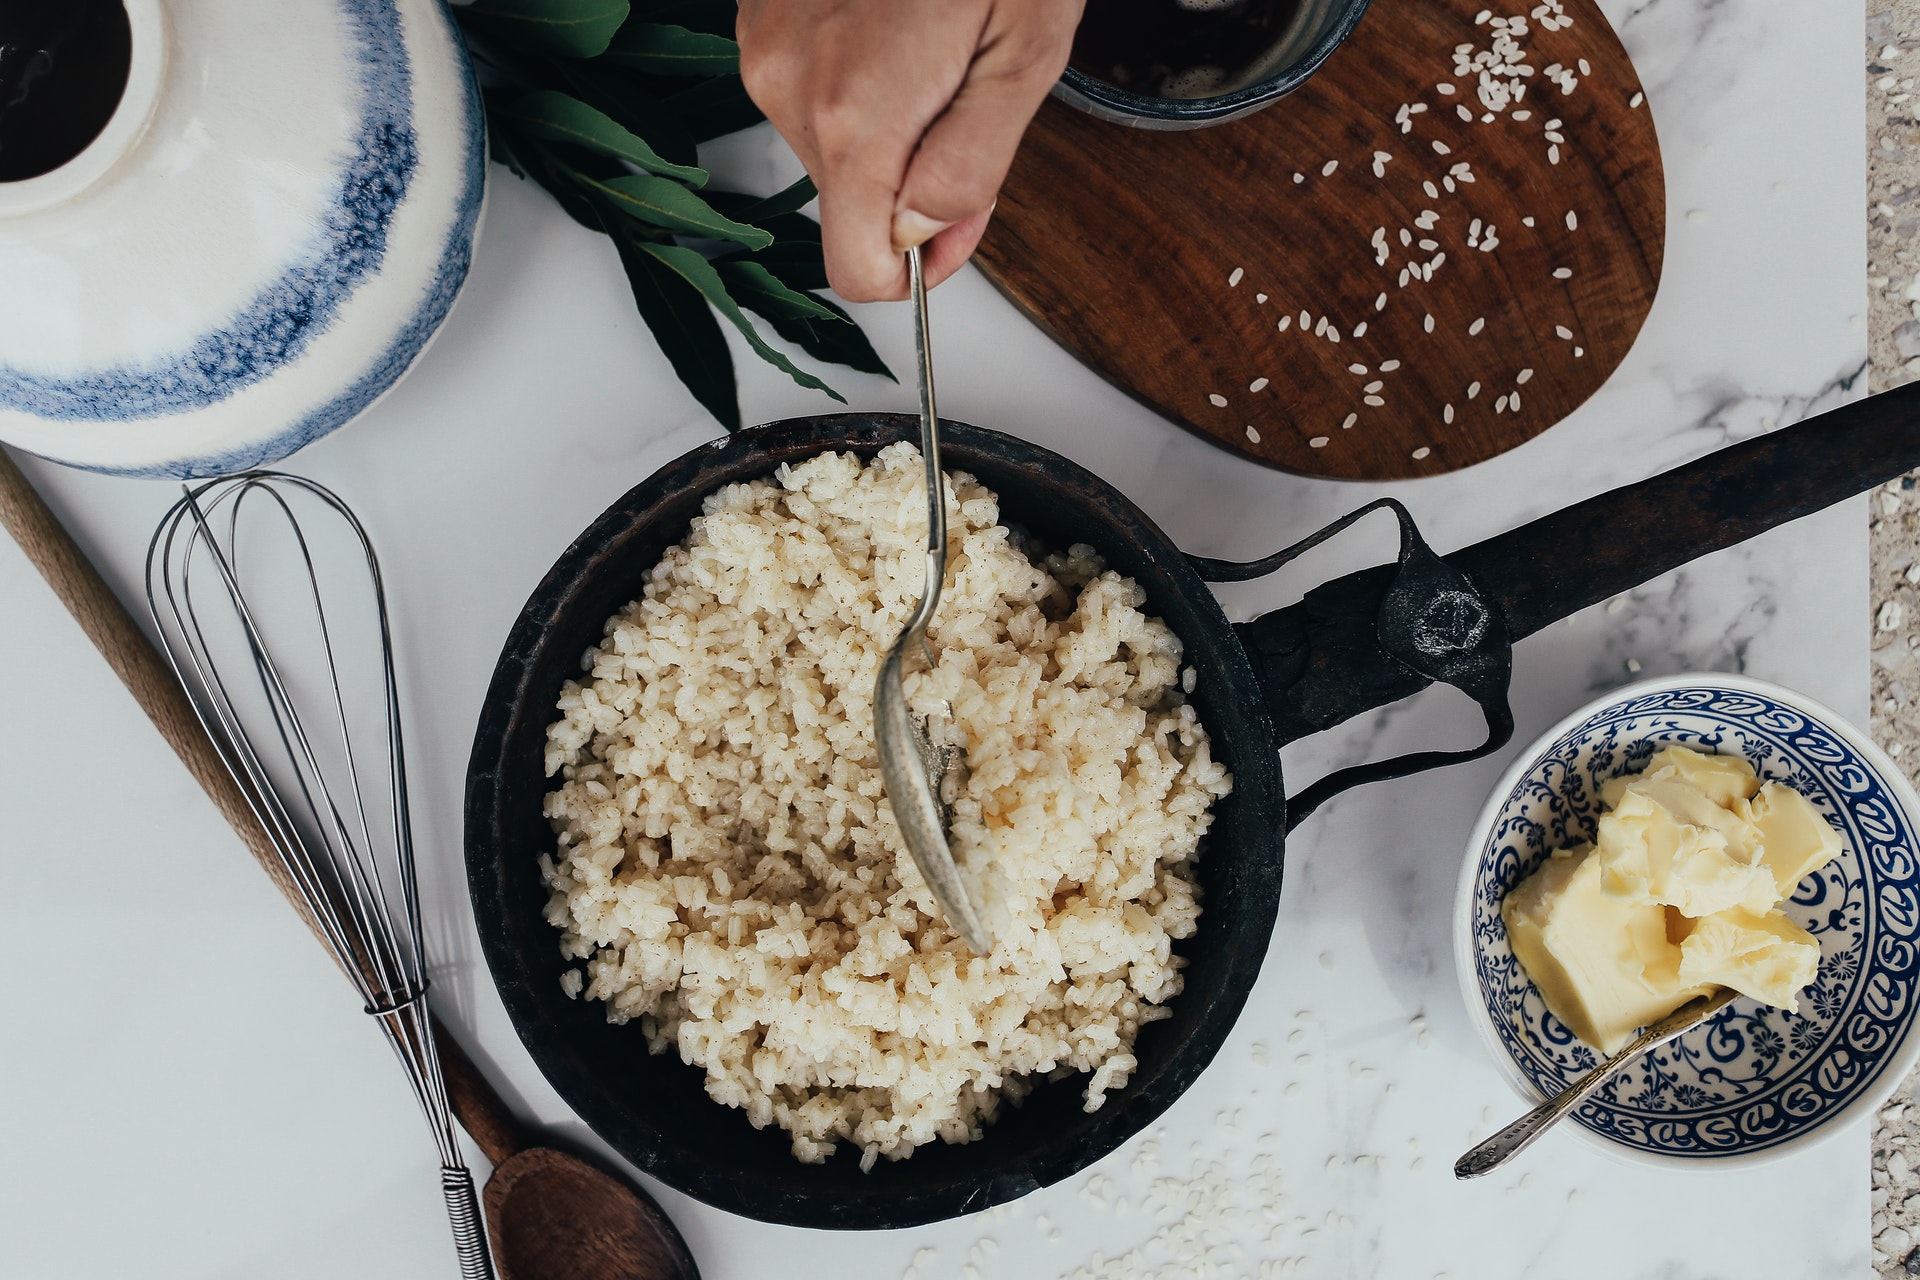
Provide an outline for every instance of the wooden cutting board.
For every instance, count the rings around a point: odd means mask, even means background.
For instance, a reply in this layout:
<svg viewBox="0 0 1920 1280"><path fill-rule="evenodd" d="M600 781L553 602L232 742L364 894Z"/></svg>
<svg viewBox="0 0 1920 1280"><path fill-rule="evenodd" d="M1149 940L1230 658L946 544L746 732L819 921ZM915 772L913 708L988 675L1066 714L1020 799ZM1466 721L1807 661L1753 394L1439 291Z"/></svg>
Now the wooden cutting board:
<svg viewBox="0 0 1920 1280"><path fill-rule="evenodd" d="M1663 174L1654 125L1631 61L1592 0L1530 6L1523 31L1498 31L1477 0L1376 0L1354 35L1303 88L1266 110L1228 125L1182 133L1116 127L1050 100L1025 137L976 260L1015 303L1066 348L1121 388L1226 448L1278 468L1334 478L1389 479L1434 474L1482 461L1540 433L1585 401L1622 360L1651 307L1662 267L1665 214ZM1456 47L1491 64L1460 72Z"/></svg>

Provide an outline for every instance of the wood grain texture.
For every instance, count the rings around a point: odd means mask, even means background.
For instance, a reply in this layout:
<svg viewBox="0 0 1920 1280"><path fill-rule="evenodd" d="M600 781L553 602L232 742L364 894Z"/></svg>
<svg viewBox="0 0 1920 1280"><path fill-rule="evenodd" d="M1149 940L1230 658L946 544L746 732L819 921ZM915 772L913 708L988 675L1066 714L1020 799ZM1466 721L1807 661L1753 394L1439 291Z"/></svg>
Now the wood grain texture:
<svg viewBox="0 0 1920 1280"><path fill-rule="evenodd" d="M1171 418L1235 452L1273 466L1319 476L1378 480L1437 474L1492 457L1542 432L1586 400L1623 359L1651 307L1662 268L1665 216L1663 173L1654 125L1629 58L1592 0L1561 0L1571 25L1551 31L1528 19L1523 99L1486 119L1476 77L1455 74L1454 48L1489 49L1495 35L1477 0L1376 0L1353 37L1304 88L1259 114L1219 127L1173 134L1121 128L1050 101L1028 131L976 260L1017 306L1095 371ZM1567 93L1545 74L1557 63L1578 81ZM1428 281L1401 274L1444 253ZM1498 241L1490 252L1476 246L1491 225ZM1379 263L1375 228L1383 228L1388 259ZM1340 340L1314 335L1324 317ZM1375 176L1375 152L1392 156ZM1451 171L1467 163L1471 183Z"/></svg>
<svg viewBox="0 0 1920 1280"><path fill-rule="evenodd" d="M435 1045L453 1112L491 1164L498 1168L526 1146L525 1132L506 1104L487 1083L481 1071L439 1021L434 1019Z"/></svg>
<svg viewBox="0 0 1920 1280"><path fill-rule="evenodd" d="M485 1190L485 1208L494 1260L502 1280L698 1280L699 1271L686 1247L655 1204L618 1179L576 1157L548 1148L533 1148L516 1155L496 1169Z"/></svg>

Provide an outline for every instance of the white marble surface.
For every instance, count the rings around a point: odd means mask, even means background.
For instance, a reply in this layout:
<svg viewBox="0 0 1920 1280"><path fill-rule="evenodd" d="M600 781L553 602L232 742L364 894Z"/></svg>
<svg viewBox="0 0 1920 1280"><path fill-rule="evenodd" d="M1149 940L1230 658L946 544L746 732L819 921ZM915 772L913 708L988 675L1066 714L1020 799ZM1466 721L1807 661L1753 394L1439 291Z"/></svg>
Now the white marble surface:
<svg viewBox="0 0 1920 1280"><path fill-rule="evenodd" d="M1864 721L1867 688L1865 518L1852 502L1642 587L1618 611L1593 610L1527 641L1516 654L1517 744L1477 765L1381 786L1331 804L1291 840L1286 893L1265 971L1226 1049L1165 1121L1152 1167L1137 1140L1088 1173L983 1219L856 1237L760 1226L659 1190L709 1277L784 1274L892 1277L931 1247L919 1276L1066 1276L1093 1257L1148 1246L1135 1275L1168 1258L1150 1239L1181 1214L1150 1199L1155 1179L1199 1177L1198 1193L1235 1210L1214 1275L1818 1277L1867 1273L1867 1133L1859 1127L1784 1164L1739 1175L1645 1171L1557 1134L1509 1174L1455 1185L1450 1160L1518 1105L1483 1056L1460 1007L1445 937L1458 854L1487 787L1519 743L1629 670L1738 669L1796 687ZM0 548L0 842L10 879L0 903L0 1147L0 1273L9 1276L453 1276L428 1143L385 1049L304 933L12 546ZM521 1051L476 954L459 859L459 793L477 704L511 618L552 559L612 498L714 431L647 342L605 244L572 226L544 197L499 174L470 290L419 369L370 416L302 453L294 465L348 495L379 540L396 598L426 895L445 1011L525 1109L563 1133L591 1142ZM1666 275L1652 318L1624 368L1578 415L1521 449L1462 474L1393 487L1444 549L1860 393L1865 344L1858 12L1781 0L1609 3L1643 72L1666 152L1670 221ZM970 271L935 295L943 410L1028 436L1102 472L1194 553L1246 557L1283 545L1381 489L1281 476L1221 454L1131 403L1055 349ZM31 474L129 596L167 485L81 476L33 464ZM1464 739L1477 726L1461 701L1437 693L1288 752L1294 785L1365 752ZM1378 529L1278 580L1225 592L1237 617L1282 603L1318 578L1386 550ZM828 407L740 352L746 417L761 420ZM746 183L786 178L793 162L763 133L727 143L718 162ZM893 367L908 368L905 310L874 306L861 316ZM832 379L860 407L908 409L909 391L837 370ZM1248 1176L1261 1151L1271 1153L1280 1191Z"/></svg>

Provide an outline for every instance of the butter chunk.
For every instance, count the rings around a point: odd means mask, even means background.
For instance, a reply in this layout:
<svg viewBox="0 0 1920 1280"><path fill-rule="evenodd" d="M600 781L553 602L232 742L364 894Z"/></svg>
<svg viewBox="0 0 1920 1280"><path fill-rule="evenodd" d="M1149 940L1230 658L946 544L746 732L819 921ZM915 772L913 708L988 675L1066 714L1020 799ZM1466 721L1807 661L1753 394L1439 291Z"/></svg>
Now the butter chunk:
<svg viewBox="0 0 1920 1280"><path fill-rule="evenodd" d="M1764 862L1775 879L1779 899L1790 897L1802 877L1825 866L1841 851L1840 837L1806 798L1790 787L1770 782L1762 787L1749 808L1761 836Z"/></svg>
<svg viewBox="0 0 1920 1280"><path fill-rule="evenodd" d="M1819 944L1805 929L1774 909L1806 875L1827 864L1840 850L1840 837L1806 798L1785 785L1760 782L1745 760L1673 746L1654 753L1643 772L1604 783L1595 844L1555 853L1539 871L1515 889L1501 907L1513 950L1550 1009L1584 1041L1610 1054L1628 1041L1636 1030L1698 995L1723 986L1769 1004L1797 1011L1797 993L1816 977L1821 958Z"/></svg>
<svg viewBox="0 0 1920 1280"><path fill-rule="evenodd" d="M1819 943L1805 929L1779 912L1758 914L1736 907L1695 921L1680 947L1679 979L1704 986L1726 986L1765 1003L1797 1013L1797 993L1815 979L1821 958Z"/></svg>
<svg viewBox="0 0 1920 1280"><path fill-rule="evenodd" d="M1501 905L1510 945L1551 1011L1583 1041L1610 1054L1628 1041L1639 1027L1656 1020L1702 991L1682 978L1683 948L1669 938L1668 910L1660 904L1626 899L1602 888L1602 865L1590 844L1573 849L1554 852L1542 868L1514 889Z"/></svg>
<svg viewBox="0 0 1920 1280"><path fill-rule="evenodd" d="M1644 778L1660 776L1674 777L1693 786L1716 804L1729 809L1736 809L1738 801L1752 798L1762 789L1754 770L1743 757L1701 753L1685 746L1674 745L1664 748L1653 755L1640 774L1609 778L1601 787L1601 798L1604 805L1613 807L1631 784Z"/></svg>
<svg viewBox="0 0 1920 1280"><path fill-rule="evenodd" d="M1635 902L1672 905L1689 917L1705 916L1737 905L1764 912L1780 898L1773 870L1761 860L1762 832L1745 814L1744 798L1736 798L1737 810L1720 805L1681 771L1669 766L1630 781L1611 810L1598 823L1598 854L1605 891Z"/></svg>

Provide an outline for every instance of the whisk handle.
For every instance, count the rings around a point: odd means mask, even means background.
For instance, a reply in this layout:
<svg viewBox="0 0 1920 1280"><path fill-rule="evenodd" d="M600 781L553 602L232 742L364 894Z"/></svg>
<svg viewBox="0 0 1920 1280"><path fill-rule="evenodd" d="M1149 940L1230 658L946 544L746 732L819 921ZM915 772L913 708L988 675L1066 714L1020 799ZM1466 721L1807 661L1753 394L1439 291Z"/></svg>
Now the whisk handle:
<svg viewBox="0 0 1920 1280"><path fill-rule="evenodd" d="M496 1280L487 1247L486 1234L472 1177L464 1166L443 1166L441 1170L442 1185L454 1237L461 1280Z"/></svg>

